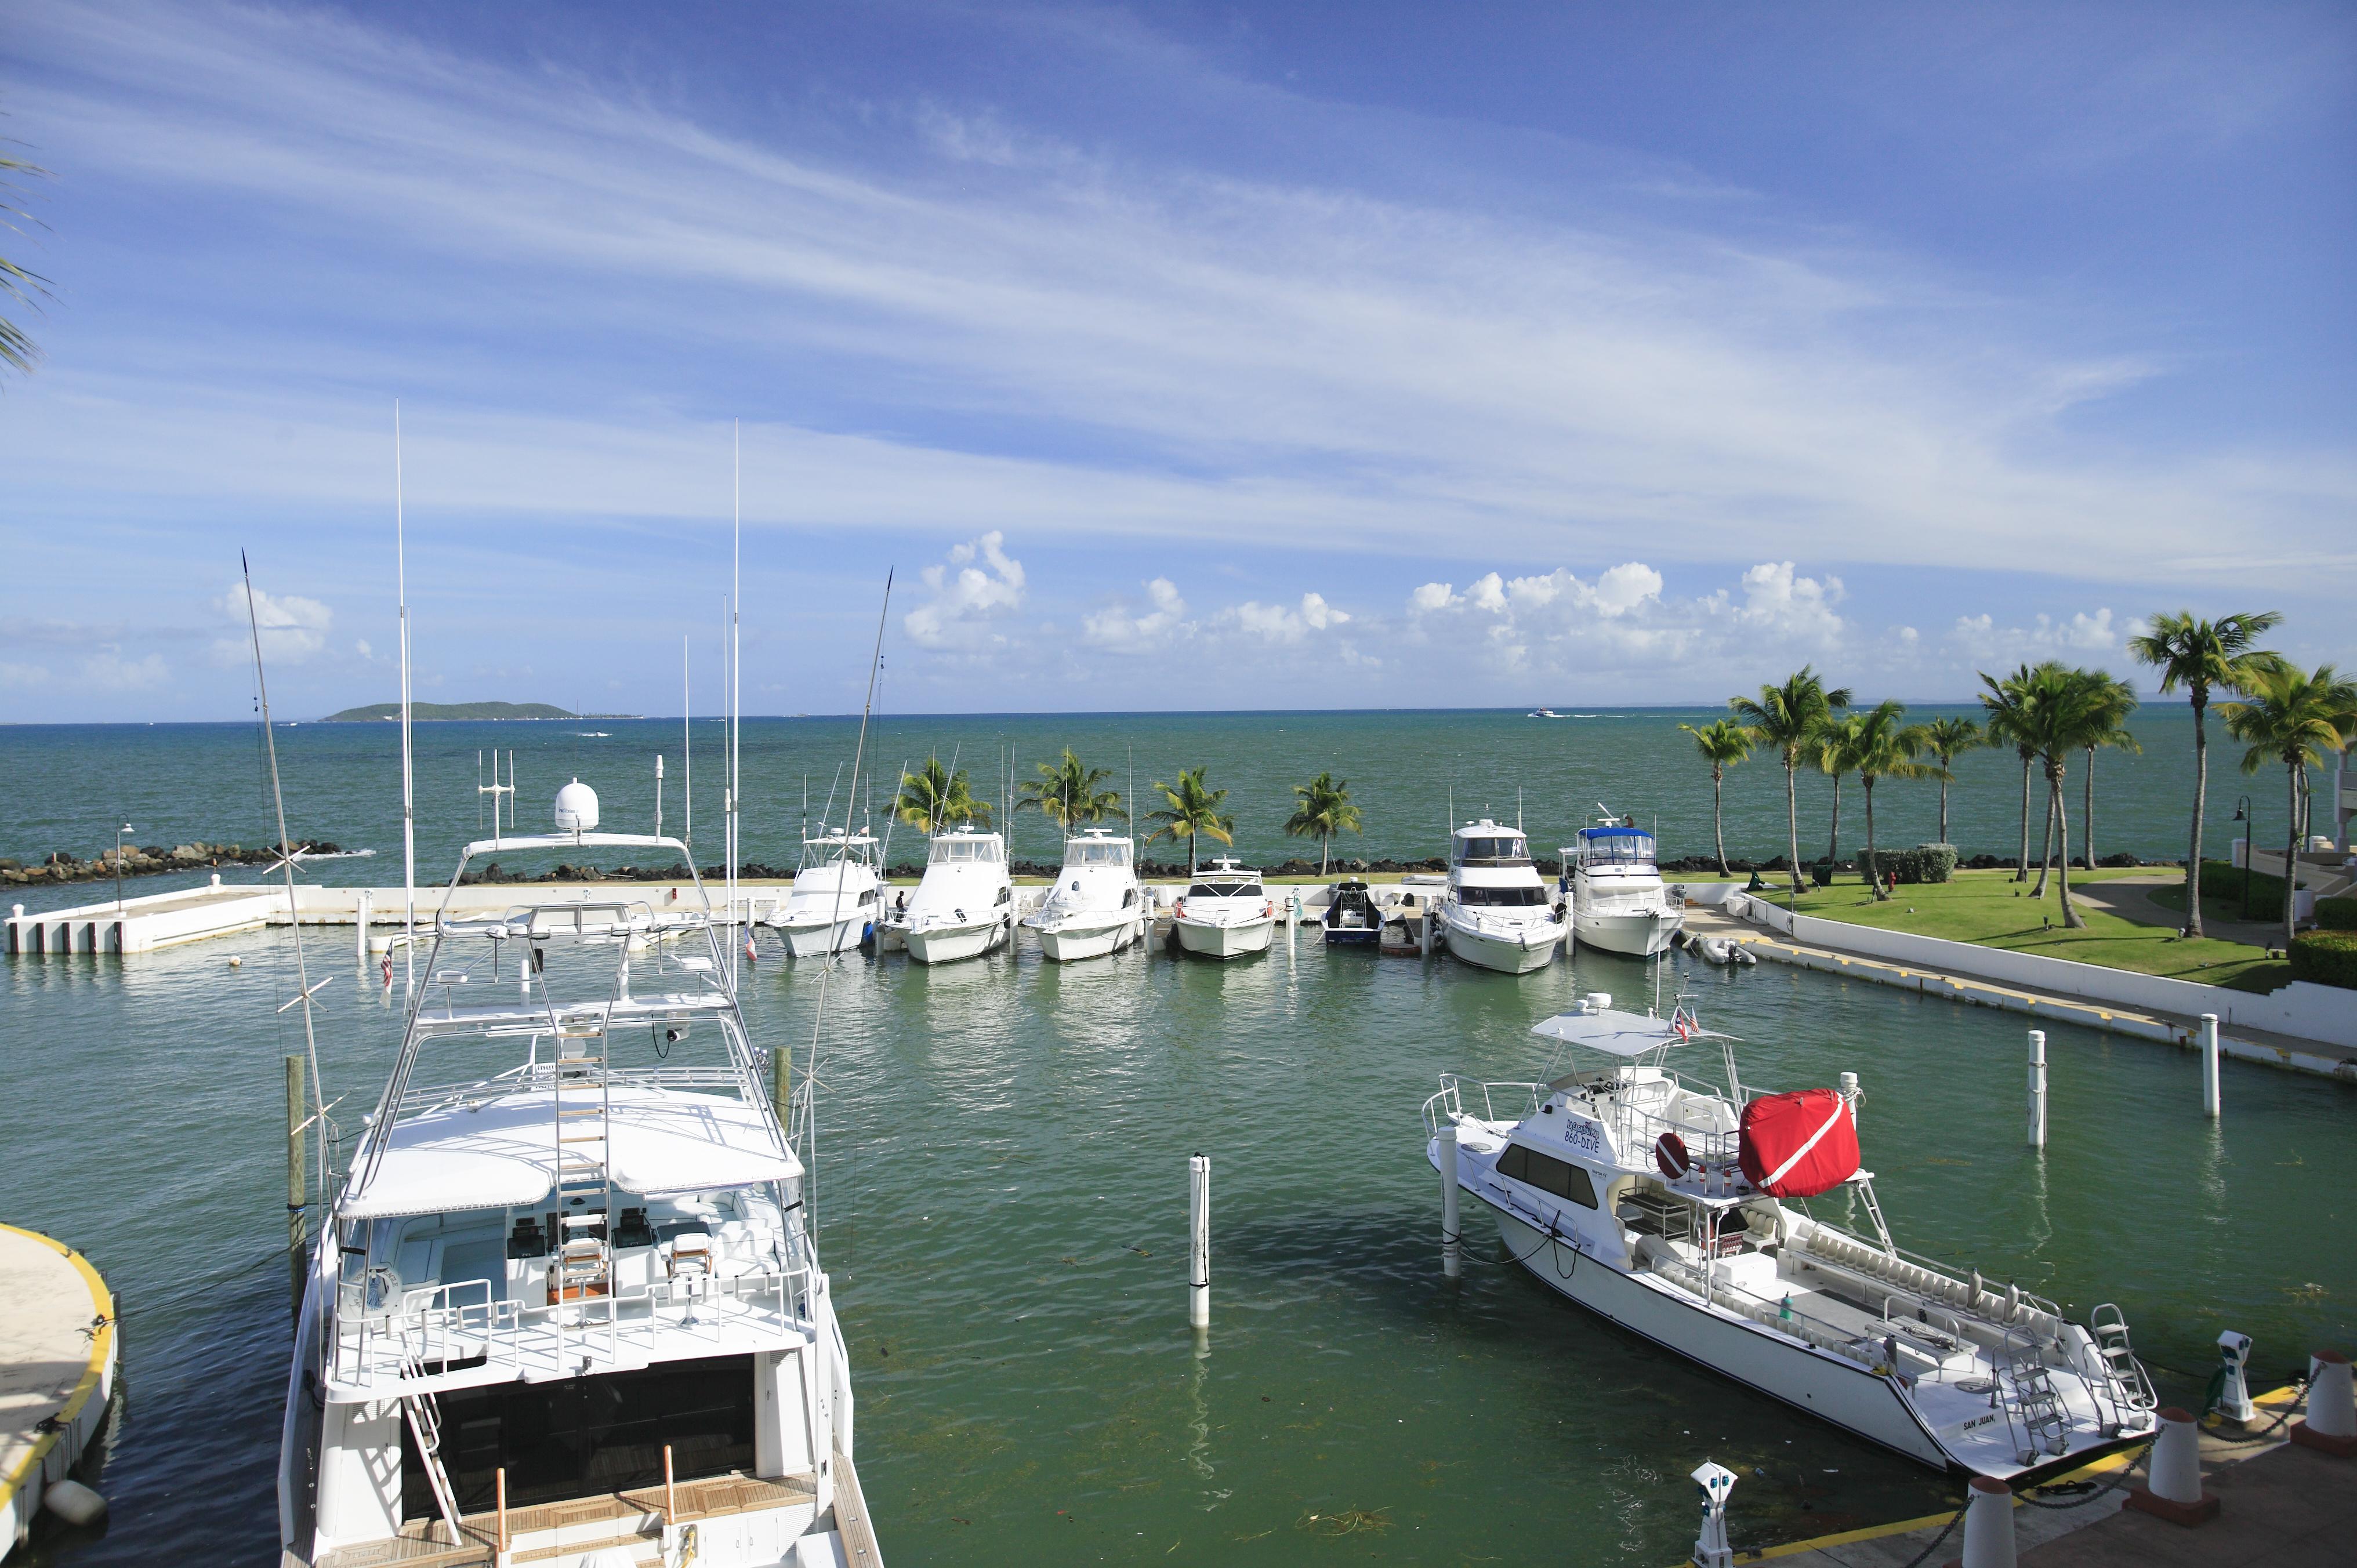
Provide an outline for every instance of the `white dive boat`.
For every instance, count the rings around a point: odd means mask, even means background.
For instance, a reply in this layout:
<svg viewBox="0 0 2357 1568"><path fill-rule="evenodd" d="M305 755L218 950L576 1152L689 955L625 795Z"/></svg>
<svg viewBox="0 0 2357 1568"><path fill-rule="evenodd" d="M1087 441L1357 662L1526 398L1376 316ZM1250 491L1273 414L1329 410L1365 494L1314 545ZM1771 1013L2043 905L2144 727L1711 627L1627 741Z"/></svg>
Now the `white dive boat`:
<svg viewBox="0 0 2357 1568"><path fill-rule="evenodd" d="M1173 904L1172 934L1185 950L1209 957L1223 959L1267 950L1276 924L1275 907L1264 887L1259 871L1242 867L1233 858L1222 857L1198 870L1186 893Z"/></svg>
<svg viewBox="0 0 2357 1568"><path fill-rule="evenodd" d="M1776 1095L1740 1085L1730 1038L1701 1029L1684 1008L1670 1021L1614 1011L1602 994L1532 1031L1585 1053L1577 1070L1545 1083L1476 1083L1448 1073L1424 1109L1429 1158L1494 1212L1507 1248L1538 1280L1618 1325L1770 1395L1922 1463L2000 1477L2074 1463L2153 1432L2155 1398L2116 1307L2097 1306L2084 1326L2066 1320L2053 1302L1900 1250L1892 1243L1857 1150L1855 1078L1845 1073L1843 1088ZM1725 1090L1670 1071L1669 1053L1706 1039L1724 1046ZM1843 1188L1854 1193L1876 1234L1861 1237L1812 1216L1803 1199Z"/></svg>
<svg viewBox="0 0 2357 1568"><path fill-rule="evenodd" d="M1141 938L1146 916L1146 899L1135 871L1132 842L1101 828L1090 828L1068 839L1056 885L1039 908L1021 922L1038 933L1043 954L1050 960L1068 961L1104 956L1117 951Z"/></svg>
<svg viewBox="0 0 2357 1568"><path fill-rule="evenodd" d="M1641 957L1654 956L1669 948L1684 923L1683 910L1670 903L1658 871L1654 835L1616 819L1607 818L1597 826L1578 830L1576 844L1564 849L1562 891L1566 897L1574 940L1587 947Z"/></svg>
<svg viewBox="0 0 2357 1568"><path fill-rule="evenodd" d="M881 883L876 865L877 840L868 834L844 832L804 839L802 863L784 905L764 921L779 932L791 957L821 956L858 947L880 912Z"/></svg>
<svg viewBox="0 0 2357 1568"><path fill-rule="evenodd" d="M803 1219L803 1168L764 1090L706 889L695 877L695 900L659 909L634 898L520 904L486 919L438 915L396 1062L325 1223L307 1278L286 1394L278 1494L284 1563L328 1568L397 1563L694 1563L779 1568L871 1560L874 1547L852 1462L853 1403L844 1337ZM694 875L681 840L596 832L593 802L575 832L469 843L461 858L599 848L673 851Z"/></svg>
<svg viewBox="0 0 2357 1568"><path fill-rule="evenodd" d="M927 867L914 894L894 908L888 920L914 961L929 964L957 961L987 953L1011 939L1014 919L1012 886L1002 836L963 826L931 840Z"/></svg>
<svg viewBox="0 0 2357 1568"><path fill-rule="evenodd" d="M1443 943L1455 957L1472 965L1517 975L1544 967L1553 960L1566 929L1549 905L1548 892L1529 854L1525 834L1485 819L1453 831L1447 886L1437 907Z"/></svg>

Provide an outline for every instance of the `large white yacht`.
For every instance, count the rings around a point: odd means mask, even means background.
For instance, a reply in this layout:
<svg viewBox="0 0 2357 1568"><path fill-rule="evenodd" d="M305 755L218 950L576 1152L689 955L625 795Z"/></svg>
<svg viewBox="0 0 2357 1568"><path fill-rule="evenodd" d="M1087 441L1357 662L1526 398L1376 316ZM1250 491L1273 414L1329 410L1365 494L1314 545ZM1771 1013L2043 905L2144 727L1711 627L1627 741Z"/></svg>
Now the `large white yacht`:
<svg viewBox="0 0 2357 1568"><path fill-rule="evenodd" d="M1613 1322L1771 1396L1923 1463L2000 1478L2074 1463L2153 1432L2155 1397L2115 1306L2096 1306L2084 1326L2068 1321L2052 1301L1900 1249L1891 1240L1857 1151L1856 1084L1777 1095L1739 1082L1731 1038L1703 1029L1684 1008L1667 1020L1617 1011L1601 993L1532 1031L1583 1054L1571 1072L1542 1083L1478 1083L1449 1073L1424 1108L1429 1158L1493 1212L1511 1254L1544 1283ZM1667 1058L1707 1040L1722 1046L1723 1089L1671 1070ZM1855 1234L1811 1213L1806 1199L1834 1192L1854 1197L1874 1233Z"/></svg>
<svg viewBox="0 0 2357 1568"><path fill-rule="evenodd" d="M1172 934L1183 950L1204 956L1223 959L1263 951L1270 946L1275 921L1275 905L1265 890L1259 871L1243 867L1232 857L1222 857L1198 870L1186 892L1173 904Z"/></svg>
<svg viewBox="0 0 2357 1568"><path fill-rule="evenodd" d="M872 835L847 832L820 834L803 841L802 860L784 905L765 921L779 931L791 957L802 958L839 952L859 946L880 914L881 882L875 862L877 841Z"/></svg>
<svg viewBox="0 0 2357 1568"><path fill-rule="evenodd" d="M914 894L894 908L888 919L915 961L931 965L983 955L1011 940L1014 920L1012 885L1002 836L964 825L931 839L926 869Z"/></svg>
<svg viewBox="0 0 2357 1568"><path fill-rule="evenodd" d="M1566 929L1550 908L1547 889L1531 859L1524 832L1485 819L1453 830L1447 886L1436 908L1443 945L1460 961L1490 970L1518 974L1544 967L1553 960Z"/></svg>
<svg viewBox="0 0 2357 1568"><path fill-rule="evenodd" d="M1647 958L1665 950L1683 924L1683 910L1671 905L1658 870L1654 836L1624 820L1608 818L1598 825L1578 830L1574 845L1565 848L1562 890L1567 901L1574 939L1582 946Z"/></svg>
<svg viewBox="0 0 2357 1568"><path fill-rule="evenodd" d="M1068 961L1104 956L1120 950L1141 938L1146 916L1145 894L1135 874L1132 841L1092 826L1067 839L1058 882L1040 907L1021 922L1038 933L1043 954L1050 960Z"/></svg>
<svg viewBox="0 0 2357 1568"><path fill-rule="evenodd" d="M468 843L450 888L476 857L603 848L674 852L694 882L694 905L545 896L484 918L452 918L446 893L394 1066L319 1238L302 1306L285 1401L278 1495L284 1563L316 1568L531 1562L560 1568L619 1562L802 1568L878 1561L852 1463L853 1402L844 1338L805 1222L803 1168L762 1083L708 894L679 839L596 832L595 795L576 782L559 796L561 834Z"/></svg>

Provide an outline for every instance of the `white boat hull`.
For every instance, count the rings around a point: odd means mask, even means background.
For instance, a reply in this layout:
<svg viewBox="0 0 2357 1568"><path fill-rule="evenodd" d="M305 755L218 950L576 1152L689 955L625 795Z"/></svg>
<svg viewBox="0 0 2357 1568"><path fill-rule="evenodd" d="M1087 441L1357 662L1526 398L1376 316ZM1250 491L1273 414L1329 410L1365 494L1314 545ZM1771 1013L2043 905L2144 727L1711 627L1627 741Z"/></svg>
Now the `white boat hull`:
<svg viewBox="0 0 2357 1568"><path fill-rule="evenodd" d="M1043 955L1053 961L1073 961L1106 956L1120 950L1137 939L1139 923L1137 916L1128 915L1106 923L1073 923L1053 929L1040 928L1038 932Z"/></svg>
<svg viewBox="0 0 2357 1568"><path fill-rule="evenodd" d="M1552 961L1561 940L1561 927L1552 925L1526 929L1519 934L1472 930L1444 916L1442 921L1443 943L1448 952L1461 961L1495 972L1519 975L1543 968Z"/></svg>
<svg viewBox="0 0 2357 1568"><path fill-rule="evenodd" d="M1639 957L1651 957L1666 950L1683 925L1683 911L1663 909L1641 912L1592 914L1574 908L1572 925L1576 940L1582 946Z"/></svg>
<svg viewBox="0 0 2357 1568"><path fill-rule="evenodd" d="M996 949L1006 939L1011 922L1007 917L1002 917L989 921L958 926L936 926L903 929L901 933L909 957L920 963L935 964L978 957Z"/></svg>
<svg viewBox="0 0 2357 1568"><path fill-rule="evenodd" d="M865 912L831 921L825 918L792 923L772 922L791 956L802 959L856 949L865 936L869 918Z"/></svg>
<svg viewBox="0 0 2357 1568"><path fill-rule="evenodd" d="M1174 917L1171 931L1183 950L1205 957L1226 959L1266 950L1270 945L1276 921L1271 916L1225 924L1195 921Z"/></svg>

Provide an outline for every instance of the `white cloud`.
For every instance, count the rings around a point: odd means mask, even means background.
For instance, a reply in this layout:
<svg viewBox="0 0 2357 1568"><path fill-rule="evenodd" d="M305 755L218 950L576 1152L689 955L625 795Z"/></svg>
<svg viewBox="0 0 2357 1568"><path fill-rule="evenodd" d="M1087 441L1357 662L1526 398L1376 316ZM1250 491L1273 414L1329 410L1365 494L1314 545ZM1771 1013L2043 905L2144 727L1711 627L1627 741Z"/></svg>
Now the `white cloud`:
<svg viewBox="0 0 2357 1568"><path fill-rule="evenodd" d="M1251 600L1224 612L1222 617L1248 634L1274 642L1299 643L1311 634L1333 629L1352 620L1351 615L1329 605L1319 593L1305 593L1297 609L1279 605L1266 606Z"/></svg>
<svg viewBox="0 0 2357 1568"><path fill-rule="evenodd" d="M324 650L334 612L320 600L298 596L274 596L257 587L252 590L250 619L247 584L238 579L212 606L237 630L213 643L214 660L228 666L248 661L253 656L253 638L257 628L265 666L300 664Z"/></svg>
<svg viewBox="0 0 2357 1568"><path fill-rule="evenodd" d="M1144 584L1151 609L1135 615L1125 601L1083 617L1082 634L1092 644L1117 652L1142 652L1150 650L1184 628L1187 605L1173 582L1166 576L1157 576Z"/></svg>
<svg viewBox="0 0 2357 1568"><path fill-rule="evenodd" d="M2126 640L2146 631L2147 624L2138 617L2116 621L2110 607L2100 607L2092 614L2080 610L2062 619L2040 612L2028 625L1998 626L1990 613L1959 617L1947 636L1950 646L1971 662L2002 664L2053 659L2080 660L2093 656L2096 662L2124 663Z"/></svg>
<svg viewBox="0 0 2357 1568"><path fill-rule="evenodd" d="M1745 572L1741 581L1745 602L1733 612L1738 622L1797 645L1813 645L1830 650L1840 642L1846 625L1833 608L1846 596L1841 579L1829 575L1821 580L1798 576L1793 562L1758 564Z"/></svg>
<svg viewBox="0 0 2357 1568"><path fill-rule="evenodd" d="M1005 637L990 628L991 620L1020 609L1026 596L1026 574L1020 562L1005 553L1003 532L993 530L974 540L952 547L945 564L927 565L920 577L933 596L903 617L903 630L919 646L931 649L972 648L986 641L1004 642Z"/></svg>
<svg viewBox="0 0 2357 1568"><path fill-rule="evenodd" d="M102 651L85 658L78 668L81 682L89 686L110 692L145 691L163 684L170 676L170 669L161 655L152 654L131 660L113 651Z"/></svg>
<svg viewBox="0 0 2357 1568"><path fill-rule="evenodd" d="M47 686L51 682L51 672L44 666L15 662L0 661L0 686L36 688Z"/></svg>

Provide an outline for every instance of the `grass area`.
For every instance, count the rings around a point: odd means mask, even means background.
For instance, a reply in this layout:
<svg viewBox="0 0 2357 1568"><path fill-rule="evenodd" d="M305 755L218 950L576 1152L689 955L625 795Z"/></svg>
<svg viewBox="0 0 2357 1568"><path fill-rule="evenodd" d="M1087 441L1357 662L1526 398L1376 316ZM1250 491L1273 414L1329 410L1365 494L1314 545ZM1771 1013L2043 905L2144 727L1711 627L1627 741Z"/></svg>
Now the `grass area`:
<svg viewBox="0 0 2357 1568"><path fill-rule="evenodd" d="M2271 992L2292 979L2287 961L2268 959L2264 949L2219 940L2182 940L2168 927L2136 923L2073 899L2086 924L2083 930L2062 929L2055 892L2035 901L2008 871L1962 872L1949 884L1902 886L1890 901L1877 903L1862 885L1845 883L1804 893L1797 905L1800 914L2258 993ZM2072 874L2072 886L2140 875L2125 870Z"/></svg>
<svg viewBox="0 0 2357 1568"><path fill-rule="evenodd" d="M2250 919L2260 924L2282 919L2284 886L2281 878L2255 871L2249 873L2248 916L2244 914L2244 880L2246 873L2226 862L2204 860L2202 870L2202 911L2206 921ZM2153 901L2181 915L2187 907L2182 884L2154 892Z"/></svg>

